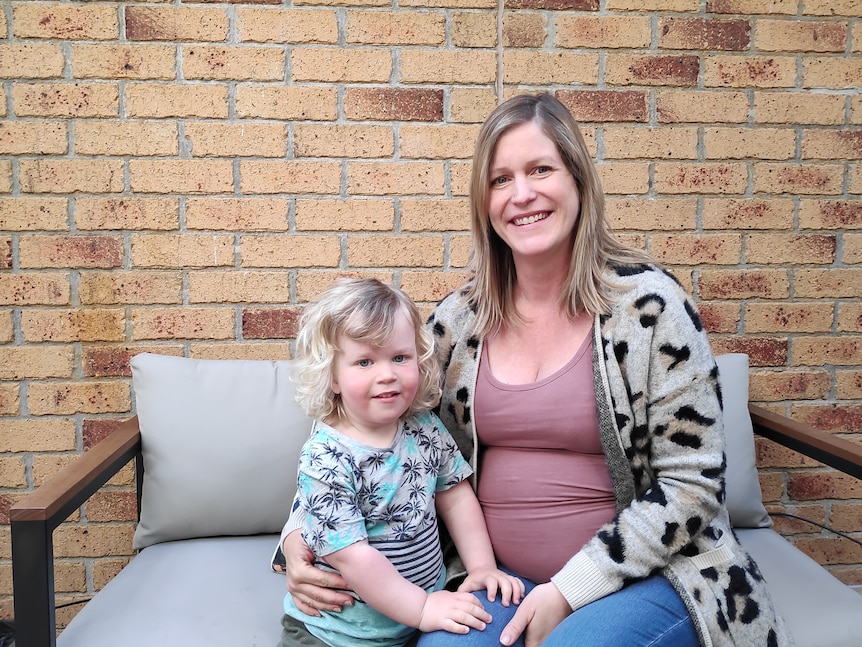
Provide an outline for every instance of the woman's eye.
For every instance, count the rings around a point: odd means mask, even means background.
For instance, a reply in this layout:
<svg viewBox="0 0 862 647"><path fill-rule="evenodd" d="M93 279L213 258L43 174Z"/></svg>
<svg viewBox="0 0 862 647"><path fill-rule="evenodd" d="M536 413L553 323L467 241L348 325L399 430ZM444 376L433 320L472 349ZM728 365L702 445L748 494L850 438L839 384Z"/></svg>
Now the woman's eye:
<svg viewBox="0 0 862 647"><path fill-rule="evenodd" d="M537 166L535 170L537 174L543 174L547 173L551 171L551 167L549 166Z"/></svg>
<svg viewBox="0 0 862 647"><path fill-rule="evenodd" d="M507 177L501 176L496 178L495 178L491 181L491 185L494 186L500 186L504 185L507 181Z"/></svg>

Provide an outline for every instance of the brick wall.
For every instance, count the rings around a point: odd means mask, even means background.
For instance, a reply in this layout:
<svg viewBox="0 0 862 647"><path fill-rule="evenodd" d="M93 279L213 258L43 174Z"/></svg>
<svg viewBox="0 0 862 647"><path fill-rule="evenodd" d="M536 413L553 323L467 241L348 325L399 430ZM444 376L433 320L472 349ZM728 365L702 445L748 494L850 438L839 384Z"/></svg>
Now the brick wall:
<svg viewBox="0 0 862 647"><path fill-rule="evenodd" d="M471 148L478 126L500 98L522 90L552 90L573 110L598 161L614 228L670 266L697 297L717 352L742 351L752 356L751 399L834 433L862 440L862 6L855 0L512 0L499 9L494 0L305 0L85 2L0 1L0 484L0 617L12 615L8 507L105 435L132 410L128 358L143 350L205 358L288 357L300 307L336 275L351 272L378 276L402 286L427 309L461 281L469 252L467 194ZM84 597L107 582L129 556L134 506L129 467L56 534L58 600ZM862 485L763 442L759 446L764 491L772 509L798 513L862 537ZM778 528L848 583L862 583L862 549L808 525L778 519Z"/></svg>

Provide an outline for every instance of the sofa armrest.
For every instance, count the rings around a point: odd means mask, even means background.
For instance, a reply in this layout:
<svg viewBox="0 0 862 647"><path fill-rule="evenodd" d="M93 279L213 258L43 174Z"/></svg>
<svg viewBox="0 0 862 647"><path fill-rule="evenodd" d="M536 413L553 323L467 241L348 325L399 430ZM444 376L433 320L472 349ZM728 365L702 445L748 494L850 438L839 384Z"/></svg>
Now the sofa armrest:
<svg viewBox="0 0 862 647"><path fill-rule="evenodd" d="M140 454L141 444L137 416L124 422L109 436L66 466L54 477L13 505L10 510L16 645L20 647L54 647L56 643L56 626L52 536L54 530L125 465ZM141 474L139 467L137 477L139 494Z"/></svg>
<svg viewBox="0 0 862 647"><path fill-rule="evenodd" d="M756 405L748 405L755 433L854 477L862 479L862 446L850 441L772 412Z"/></svg>

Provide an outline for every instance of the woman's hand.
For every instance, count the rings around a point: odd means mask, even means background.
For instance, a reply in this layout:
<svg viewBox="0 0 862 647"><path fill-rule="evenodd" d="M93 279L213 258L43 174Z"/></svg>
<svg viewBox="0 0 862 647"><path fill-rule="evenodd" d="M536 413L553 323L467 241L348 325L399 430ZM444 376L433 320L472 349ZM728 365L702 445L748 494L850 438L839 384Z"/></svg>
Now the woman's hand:
<svg viewBox="0 0 862 647"><path fill-rule="evenodd" d="M458 592L469 592L483 590L487 590L487 599L493 602L499 590L503 606L509 606L510 601L517 605L523 597L525 589L523 581L496 568L485 568L471 571L458 588Z"/></svg>
<svg viewBox="0 0 862 647"><path fill-rule="evenodd" d="M313 555L298 531L294 531L284 538L282 548L286 562L286 571L287 589L298 609L304 613L314 616L320 616L320 610L340 612L344 605L353 605L353 598L345 593L331 589L344 589L349 587L340 575L322 570L313 566Z"/></svg>
<svg viewBox="0 0 862 647"><path fill-rule="evenodd" d="M568 603L553 583L548 582L537 586L524 598L512 619L502 631L500 640L501 644L507 646L512 645L519 636L526 631L525 638L525 647L538 647L545 639L572 611Z"/></svg>

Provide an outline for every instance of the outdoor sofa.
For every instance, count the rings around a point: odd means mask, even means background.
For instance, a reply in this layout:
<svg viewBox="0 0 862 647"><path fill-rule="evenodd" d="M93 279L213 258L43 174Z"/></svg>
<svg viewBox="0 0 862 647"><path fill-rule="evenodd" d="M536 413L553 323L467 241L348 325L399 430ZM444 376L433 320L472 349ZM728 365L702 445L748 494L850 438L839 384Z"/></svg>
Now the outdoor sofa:
<svg viewBox="0 0 862 647"><path fill-rule="evenodd" d="M288 361L202 360L143 354L131 360L137 415L11 508L11 520L16 647L194 647L275 647L279 639L285 578L269 566L293 497L298 450L309 433L310 422L295 406ZM728 503L736 533L758 562L798 647L862 647L862 597L774 531L763 505L755 463L754 432L862 479L862 447L748 404L748 358L743 354L718 356L724 397L728 463L727 477ZM137 553L130 563L84 606L60 636L56 637L52 532L130 460L136 460L139 521L133 541Z"/></svg>

